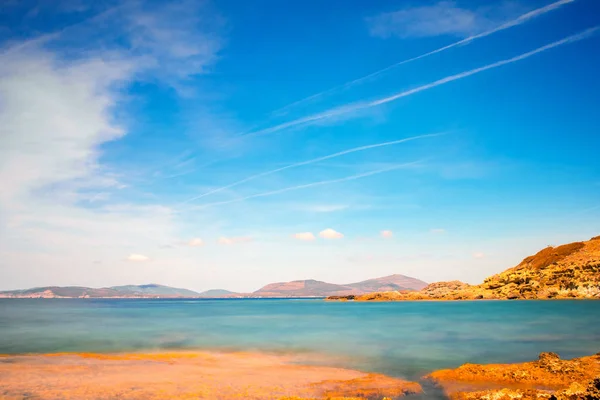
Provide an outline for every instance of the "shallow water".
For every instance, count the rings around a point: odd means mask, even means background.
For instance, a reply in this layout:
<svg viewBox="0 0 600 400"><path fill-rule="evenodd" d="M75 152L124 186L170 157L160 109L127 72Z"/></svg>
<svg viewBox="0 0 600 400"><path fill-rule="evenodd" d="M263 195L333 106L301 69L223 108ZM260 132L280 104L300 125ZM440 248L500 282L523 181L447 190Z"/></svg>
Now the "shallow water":
<svg viewBox="0 0 600 400"><path fill-rule="evenodd" d="M171 349L205 349L252 350L301 353L307 363L319 363L376 372L413 379L433 370L457 366L466 362L487 363L519 362L535 359L541 351L555 351L565 359L600 352L600 301L519 301L346 303L309 299L305 300L241 299L220 300L106 299L0 299L0 353L97 352L137 351Z"/></svg>

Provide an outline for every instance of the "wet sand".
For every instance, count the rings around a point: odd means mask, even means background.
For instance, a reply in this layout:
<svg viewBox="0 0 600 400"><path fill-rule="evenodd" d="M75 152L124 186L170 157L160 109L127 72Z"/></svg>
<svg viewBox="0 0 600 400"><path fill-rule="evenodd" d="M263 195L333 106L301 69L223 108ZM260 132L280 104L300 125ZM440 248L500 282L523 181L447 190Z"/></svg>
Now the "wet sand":
<svg viewBox="0 0 600 400"><path fill-rule="evenodd" d="M99 354L79 353L75 354L15 355L0 356L0 399L164 399L168 398L189 399L285 399L397 398L409 393L421 392L420 384L382 375L332 367L301 365L295 356L242 352L221 353L213 352L163 352L157 353Z"/></svg>

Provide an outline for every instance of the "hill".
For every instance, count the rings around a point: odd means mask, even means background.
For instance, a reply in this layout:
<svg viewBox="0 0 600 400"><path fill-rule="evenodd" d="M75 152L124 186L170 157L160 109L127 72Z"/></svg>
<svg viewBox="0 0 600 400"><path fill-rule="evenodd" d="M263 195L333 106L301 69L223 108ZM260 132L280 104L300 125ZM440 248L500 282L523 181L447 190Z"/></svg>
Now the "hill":
<svg viewBox="0 0 600 400"><path fill-rule="evenodd" d="M74 286L61 287L57 286L51 286L0 292L0 298L139 298L153 298L157 297L184 298L272 297L318 297L356 295L364 294L374 291L384 291L391 290L406 291L417 290L427 285L426 283L417 279L397 274L344 285L335 284L314 280L300 280L288 282L271 283L252 293L238 293L222 289L213 289L199 293L191 290L155 284L135 285L126 285L101 288L94 288Z"/></svg>
<svg viewBox="0 0 600 400"><path fill-rule="evenodd" d="M389 276L367 280L355 283L344 285L350 287L360 290L361 292L390 291L420 290L427 286L427 283L418 279L398 274L394 274Z"/></svg>
<svg viewBox="0 0 600 400"><path fill-rule="evenodd" d="M149 284L145 285L133 285L119 286L104 288L95 288L72 286L63 287L53 286L35 288L23 290L19 290L0 292L0 297L23 298L143 298L166 297L198 297L199 293L189 290L154 284Z"/></svg>
<svg viewBox="0 0 600 400"><path fill-rule="evenodd" d="M308 297L313 296L320 297L333 296L356 295L377 291L393 290L404 291L418 290L426 286L427 283L411 277L396 274L388 276L349 284L335 284L314 280L301 280L286 282L281 282L269 284L254 292L251 296L274 297Z"/></svg>
<svg viewBox="0 0 600 400"><path fill-rule="evenodd" d="M126 294L136 294L156 296L190 297L198 297L200 293L187 289L177 288L156 284L146 284L144 285L134 285L116 286L108 288Z"/></svg>
<svg viewBox="0 0 600 400"><path fill-rule="evenodd" d="M600 235L584 242L576 242L555 247L548 247L531 256L526 258L516 266L485 279L481 285L470 285L457 281L432 283L418 292L408 292L402 293L397 291L377 292L351 298L359 301L376 300L422 300L433 299L450 300L473 299L556 299L579 298L600 299Z"/></svg>
<svg viewBox="0 0 600 400"><path fill-rule="evenodd" d="M252 293L253 296L270 297L296 297L313 296L317 297L333 295L342 295L354 293L355 289L350 287L323 282L315 280L296 280L298 281L271 283Z"/></svg>
<svg viewBox="0 0 600 400"><path fill-rule="evenodd" d="M199 293L199 297L213 298L228 297L242 296L241 294L234 292L222 289L212 289Z"/></svg>

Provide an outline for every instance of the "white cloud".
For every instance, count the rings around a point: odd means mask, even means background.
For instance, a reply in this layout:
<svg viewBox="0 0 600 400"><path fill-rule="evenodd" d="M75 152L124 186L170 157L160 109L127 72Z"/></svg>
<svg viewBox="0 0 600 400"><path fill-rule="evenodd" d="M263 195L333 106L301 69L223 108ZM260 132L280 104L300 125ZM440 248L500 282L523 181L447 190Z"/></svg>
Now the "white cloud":
<svg viewBox="0 0 600 400"><path fill-rule="evenodd" d="M472 254L472 257L476 259L480 259L485 258L486 255L484 253L480 252L476 252Z"/></svg>
<svg viewBox="0 0 600 400"><path fill-rule="evenodd" d="M7 287L66 283L83 284L89 280L125 276L118 264L133 249L143 250L174 241L171 210L158 205L133 205L127 202L106 204L112 193L117 193L122 186L121 179L100 162L100 145L123 137L125 130L113 120L112 112L119 102L119 88L131 79L136 67L128 61L111 55L100 55L83 60L62 60L42 49L29 47L0 55L0 179L2 186L0 193L0 281ZM103 262L102 267L86 268L99 260ZM139 253L128 259L141 261ZM20 274L13 273L17 267Z"/></svg>
<svg viewBox="0 0 600 400"><path fill-rule="evenodd" d="M148 202L149 196L140 205L131 195L135 187L124 190L128 177L114 165L105 164L102 157L107 143L122 138L128 130L117 118L126 115L127 109L121 101L128 85L139 79L142 72L152 79L175 80L206 72L215 60L220 41L207 30L201 20L207 16L183 10L184 2L141 13L137 1L124 7L135 12L110 13L110 18L95 18L77 23L60 31L0 50L0 229L0 282L3 288L65 284L103 285L110 280L116 284L140 280L135 266L124 270L121 263L127 261L145 261L149 258L143 254L167 243L180 243L181 231L170 208ZM169 275L164 274L165 266L156 261L149 264L144 276L167 280L187 271L192 273L195 259L168 260ZM114 32L112 39L107 37L108 29ZM200 214L195 222L205 219ZM51 43L52 51L44 48ZM134 47L126 47L129 40Z"/></svg>
<svg viewBox="0 0 600 400"><path fill-rule="evenodd" d="M344 237L345 236L341 233L336 231L330 228L327 228L319 233L319 237L323 238L324 239L339 239Z"/></svg>
<svg viewBox="0 0 600 400"><path fill-rule="evenodd" d="M192 238L188 243L189 246L194 247L200 247L204 245L204 241L200 238Z"/></svg>
<svg viewBox="0 0 600 400"><path fill-rule="evenodd" d="M297 233L293 235L294 238L298 240L305 241L313 241L316 239L315 235L311 232L304 232L300 233Z"/></svg>
<svg viewBox="0 0 600 400"><path fill-rule="evenodd" d="M442 234L446 233L446 230L442 228L433 228L435 229L431 229L430 232L434 234Z"/></svg>
<svg viewBox="0 0 600 400"><path fill-rule="evenodd" d="M144 262L149 260L149 257L146 256L141 254L130 254L127 258L128 261L137 262Z"/></svg>
<svg viewBox="0 0 600 400"><path fill-rule="evenodd" d="M152 68L154 73L169 81L173 78L185 78L195 75L206 73L216 60L218 51L222 48L222 40L214 32L219 31L224 22L222 18L213 10L209 8L208 2L188 0L180 0L171 2L159 3L149 8L147 3L143 9L135 9L127 14L127 31L132 50L148 58L148 67Z"/></svg>
<svg viewBox="0 0 600 400"><path fill-rule="evenodd" d="M393 236L393 232L390 230L382 230L380 234L382 238L392 238Z"/></svg>
<svg viewBox="0 0 600 400"><path fill-rule="evenodd" d="M443 35L450 35L464 37L481 32L494 26L497 22L490 20L482 10L471 10L458 7L454 1L442 1L433 5L408 8L375 16L367 19L372 36L383 37L398 36L403 38L412 37L423 37Z"/></svg>
<svg viewBox="0 0 600 400"><path fill-rule="evenodd" d="M241 243L246 243L252 241L252 237L221 237L218 239L218 243L224 245L231 245Z"/></svg>
<svg viewBox="0 0 600 400"><path fill-rule="evenodd" d="M109 110L116 105L116 99L111 89L130 76L132 69L130 64L118 60L92 59L70 65L61 64L46 52L38 51L31 53L11 54L0 58L0 97L2 104L0 112L0 180L4 183L1 195L6 202L10 196L12 200L47 186L68 182L78 188L115 186L117 182L99 166L97 145L122 137L124 131L110 119Z"/></svg>

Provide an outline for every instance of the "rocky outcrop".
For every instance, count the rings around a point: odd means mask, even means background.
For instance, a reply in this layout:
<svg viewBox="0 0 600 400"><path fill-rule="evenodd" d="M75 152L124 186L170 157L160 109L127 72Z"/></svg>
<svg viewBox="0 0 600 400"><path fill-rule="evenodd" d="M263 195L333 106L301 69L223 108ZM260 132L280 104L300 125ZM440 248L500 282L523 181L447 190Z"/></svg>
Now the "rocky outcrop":
<svg viewBox="0 0 600 400"><path fill-rule="evenodd" d="M600 298L600 239L595 238L586 242L578 242L556 247L548 247L534 255L526 258L518 265L501 273L488 278L479 286L480 290L496 298L540 299L559 298Z"/></svg>
<svg viewBox="0 0 600 400"><path fill-rule="evenodd" d="M556 353L541 353L538 360L519 364L498 364L488 365L466 364L456 369L436 371L426 377L442 387L451 400L491 399L498 400L518 399L583 400L600 399L600 353L592 356L577 358L570 360L562 360Z"/></svg>
<svg viewBox="0 0 600 400"><path fill-rule="evenodd" d="M547 247L536 254L526 258L517 266L487 278L481 285L470 285L457 281L432 283L417 292L408 292L398 291L371 293L354 297L358 301L434 300L516 299L562 299L577 298L600 299L600 237L596 237L584 242L577 242L555 247Z"/></svg>

